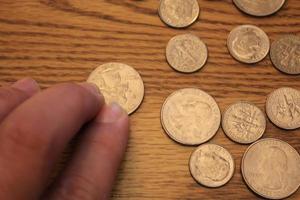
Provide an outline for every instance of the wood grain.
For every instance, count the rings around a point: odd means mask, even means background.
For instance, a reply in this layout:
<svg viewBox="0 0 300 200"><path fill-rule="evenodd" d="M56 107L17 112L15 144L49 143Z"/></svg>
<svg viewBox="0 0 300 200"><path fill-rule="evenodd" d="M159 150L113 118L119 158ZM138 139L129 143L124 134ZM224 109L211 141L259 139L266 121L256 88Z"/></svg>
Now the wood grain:
<svg viewBox="0 0 300 200"><path fill-rule="evenodd" d="M160 108L166 97L175 90L186 87L199 87L214 96L222 111L230 104L240 100L246 100L254 103L264 110L266 95L278 87L287 86L300 89L300 76L289 76L281 73L273 67L268 57L256 65L248 65L239 63L230 56L226 47L226 39L229 33L236 25L251 24L261 27L269 36L272 41L283 34L300 34L300 0L288 0L281 11L272 16L264 18L251 17L242 13L232 4L231 0L199 0L201 11L200 19L189 28L182 30L173 29L166 26L161 22L157 14L159 0L13 0L0 0L0 84L5 85L24 77L30 76L36 79L43 88L62 82L76 82L85 81L92 70L99 65L111 61L123 62L136 68L142 76L146 87L144 102L138 111L131 116L131 135L128 149L113 192L113 200L170 199L261 199L246 188L240 173L240 160L247 146L234 143L227 138L221 129L211 142L225 146L233 155L236 162L236 172L232 180L225 186L217 189L208 189L197 184L189 174L188 159L195 147L184 147L169 139L162 129L160 122ZM208 45L209 57L207 65L199 72L187 75L176 72L169 67L165 59L165 47L169 39L174 35L188 32L196 34ZM286 131L277 128L268 121L265 137L274 137L286 141L300 151L300 130ZM300 199L299 191L289 199Z"/></svg>

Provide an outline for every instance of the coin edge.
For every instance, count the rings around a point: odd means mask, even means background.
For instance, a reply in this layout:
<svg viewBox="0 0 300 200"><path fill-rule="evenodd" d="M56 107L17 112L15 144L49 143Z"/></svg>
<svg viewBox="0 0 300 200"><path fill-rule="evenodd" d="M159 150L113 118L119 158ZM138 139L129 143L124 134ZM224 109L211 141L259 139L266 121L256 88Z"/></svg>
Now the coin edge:
<svg viewBox="0 0 300 200"><path fill-rule="evenodd" d="M205 143L207 144L203 144L199 145L196 149L194 149L190 155L189 160L189 170L190 174L195 181L199 184L205 187L210 188L219 188L225 185L230 182L234 175L236 170L235 161L233 156L228 149L220 145L212 143ZM213 146L217 146L225 150L229 155L231 159L233 166L232 173L228 177L226 182L221 184L222 185L214 186L209 186L200 182L200 181L196 179L196 178L193 174L191 168L191 159L194 154L199 149L204 146L209 146L209 145Z"/></svg>
<svg viewBox="0 0 300 200"><path fill-rule="evenodd" d="M267 119L265 113L257 106L253 103L246 101L238 101L238 102L231 104L226 108L222 115L222 121L221 125L222 129L225 134L230 140L239 144L246 145L251 144L261 139L265 133L266 132L267 124ZM232 106L242 103L248 104L254 106L260 111L264 118L264 130L256 140L249 142L244 142L233 139L227 132L224 127L224 123L226 111L227 112Z"/></svg>
<svg viewBox="0 0 300 200"><path fill-rule="evenodd" d="M197 8L197 14L195 18L196 19L191 20L193 21L187 24L188 25L181 26L177 26L167 22L164 18L162 14L161 9L162 1L166 1L164 0L160 0L158 9L158 13L159 17L164 24L172 28L179 29L183 29L188 27L192 25L199 19L201 11L199 3L197 0L194 2L196 2L198 6L197 5L198 10Z"/></svg>
<svg viewBox="0 0 300 200"><path fill-rule="evenodd" d="M173 91L172 93L168 95L166 99L164 101L163 105L161 106L160 117L161 124L163 128L165 133L174 141L182 145L187 146L195 146L203 144L211 140L217 133L220 128L221 120L222 120L222 116L220 108L217 102L213 96L212 96L208 93L201 89L194 87L190 87L188 88L184 88ZM178 92L186 89L194 89L199 90L202 92L203 92L209 96L213 99L218 109L220 118L218 124L218 126L215 132L215 133L212 134L211 137L210 137L202 142L192 143L187 143L179 141L179 140L172 136L173 135L168 132L170 132L167 128L164 122L163 117L163 111L166 103L168 99Z"/></svg>
<svg viewBox="0 0 300 200"><path fill-rule="evenodd" d="M263 195L256 191L247 180L247 179L244 174L244 163L245 157L249 150L255 145L260 142L266 141L269 140L274 140L285 143L286 144L290 147L291 147L291 149L297 153L300 158L299 152L293 147L293 146L286 142L282 140L275 138L265 138L257 141L250 145L245 151L243 155L241 163L241 167L242 175L243 179L248 187L256 194L264 198L276 200L285 198L289 197L295 193L299 188L300 186L300 182L294 191L287 196L282 197L278 198L268 197L267 195Z"/></svg>
<svg viewBox="0 0 300 200"><path fill-rule="evenodd" d="M269 54L271 45L269 36L267 34L264 30L257 26L249 24L245 25L240 25L233 28L228 35L227 40L227 48L229 52L230 55L237 61L241 63L249 65L253 65L258 63L264 60L268 55ZM230 45L230 39L234 31L236 31L243 27L251 27L257 29L262 32L267 39L268 43L268 49L262 58L257 61L253 62L255 61L250 62L243 60L239 59L232 50L232 45Z"/></svg>
<svg viewBox="0 0 300 200"><path fill-rule="evenodd" d="M191 74L196 72L204 68L207 63L209 55L209 51L207 46L205 42L199 37L194 34L188 33L184 34L179 34L174 36L169 40L165 49L165 53L167 62L170 67L174 70L180 73L187 74ZM194 37L198 40L205 46L206 54L205 58L202 64L194 69L189 71L185 71L178 69L175 67L170 63L170 59L168 59L168 49L172 41L176 39L181 36L185 36L186 35L192 36Z"/></svg>
<svg viewBox="0 0 300 200"><path fill-rule="evenodd" d="M252 13L251 12L247 12L247 10L242 8L240 4L239 5L238 0L233 0L234 5L242 12L250 16L261 18L270 16L280 11L286 2L286 0L283 0L281 6L280 4L279 8L274 11L270 13L261 15Z"/></svg>

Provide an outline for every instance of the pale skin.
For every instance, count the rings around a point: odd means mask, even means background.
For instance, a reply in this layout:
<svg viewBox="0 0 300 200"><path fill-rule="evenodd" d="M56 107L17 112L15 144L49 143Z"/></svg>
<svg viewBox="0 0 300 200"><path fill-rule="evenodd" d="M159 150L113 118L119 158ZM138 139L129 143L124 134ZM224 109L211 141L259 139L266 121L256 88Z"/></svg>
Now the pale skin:
<svg viewBox="0 0 300 200"><path fill-rule="evenodd" d="M37 199L56 200L105 200L110 198L111 192L119 166L122 160L127 144L129 129L129 121L128 116L124 110L116 104L106 105L100 92L94 85L86 83L77 84L71 83L59 84L44 90L40 89L37 83L32 78L25 78L9 86L0 87L0 199L11 200L33 200ZM78 137L76 147L70 159L62 171L49 187L51 176L67 145L75 136Z"/></svg>

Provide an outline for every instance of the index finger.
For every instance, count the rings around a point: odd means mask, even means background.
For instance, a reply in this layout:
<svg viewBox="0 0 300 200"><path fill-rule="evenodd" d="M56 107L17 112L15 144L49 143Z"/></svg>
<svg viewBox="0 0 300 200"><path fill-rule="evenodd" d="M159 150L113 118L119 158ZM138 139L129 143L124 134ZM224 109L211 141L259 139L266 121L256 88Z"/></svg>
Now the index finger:
<svg viewBox="0 0 300 200"><path fill-rule="evenodd" d="M0 185L0 199L38 199L44 188L53 166L66 145L69 141L80 129L84 124L96 116L104 102L103 98L94 86L86 83L82 86L75 84L62 84L44 91L36 95L22 104L16 109L4 120L0 126L0 172L1 176Z"/></svg>

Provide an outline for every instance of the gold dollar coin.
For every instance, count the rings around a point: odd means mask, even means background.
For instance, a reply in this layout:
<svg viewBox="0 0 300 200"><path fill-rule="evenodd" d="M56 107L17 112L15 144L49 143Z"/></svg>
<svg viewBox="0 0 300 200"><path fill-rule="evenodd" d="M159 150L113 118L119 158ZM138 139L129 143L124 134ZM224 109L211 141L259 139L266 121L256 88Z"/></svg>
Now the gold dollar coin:
<svg viewBox="0 0 300 200"><path fill-rule="evenodd" d="M231 139L236 142L243 144L247 144L252 143L262 137L265 131L266 127L266 120L264 115L262 111L256 106L250 103L246 102L238 102L228 107L226 111L224 112L222 120L222 127L226 135Z"/></svg>
<svg viewBox="0 0 300 200"><path fill-rule="evenodd" d="M166 56L167 60L171 67L180 72L186 73L190 73L194 72L198 70L204 66L207 60L208 55L208 51L206 46L197 36L190 34L184 34L182 35L178 35L172 38L169 42L166 49Z"/></svg>
<svg viewBox="0 0 300 200"><path fill-rule="evenodd" d="M169 96L165 101L162 107L161 114L161 119L162 125L168 136L179 143L187 145L197 145L206 142L212 138L216 133L220 125L221 116L219 108L215 100L210 95L203 91L199 89L193 88L187 88L176 91Z"/></svg>
<svg viewBox="0 0 300 200"><path fill-rule="evenodd" d="M250 15L261 17L263 16L267 16L273 14L279 10L284 5L285 1L286 0L233 0L234 4L242 11Z"/></svg>
<svg viewBox="0 0 300 200"><path fill-rule="evenodd" d="M196 21L199 15L200 11L199 5L197 0L161 0L160 3L159 11L159 15L162 21L168 25L175 28L182 28L186 27L190 25Z"/></svg>
<svg viewBox="0 0 300 200"><path fill-rule="evenodd" d="M297 151L291 146L287 143L277 139L268 138L266 139L260 140L253 144L248 148L244 154L241 165L243 178L248 186L256 193L261 196L265 198L272 199L282 199L287 197L291 195L296 192L300 185L300 157Z"/></svg>
<svg viewBox="0 0 300 200"><path fill-rule="evenodd" d="M290 74L300 74L300 38L299 36L291 35L285 35L280 38L272 43L271 48L270 55L272 62L277 69L285 73Z"/></svg>
<svg viewBox="0 0 300 200"><path fill-rule="evenodd" d="M235 167L234 160L231 154L224 148L218 145L212 144L205 144L198 147L191 155L189 163L190 172L193 178L199 183L205 186L210 187L219 187L224 185L229 182L232 177L234 173Z"/></svg>
<svg viewBox="0 0 300 200"><path fill-rule="evenodd" d="M278 89L274 91L267 97L266 106L266 112L269 119L276 125L281 128L289 130L291 129L295 129L300 127L300 92L297 90L292 88L284 87Z"/></svg>
<svg viewBox="0 0 300 200"><path fill-rule="evenodd" d="M90 75L87 81L93 83L98 86L103 95L105 99L106 103L110 103L115 102L119 104L126 110L128 114L132 113L138 108L142 101L144 96L144 85L141 77L137 71L131 67L125 64L119 63L107 63L100 66L93 71Z"/></svg>
<svg viewBox="0 0 300 200"><path fill-rule="evenodd" d="M230 33L227 40L227 46L230 53L234 58L241 62L249 64L254 63L256 63L262 60L266 57L268 53L270 48L270 44L269 39L265 32L261 29L255 26L251 25L242 25L233 29Z"/></svg>

